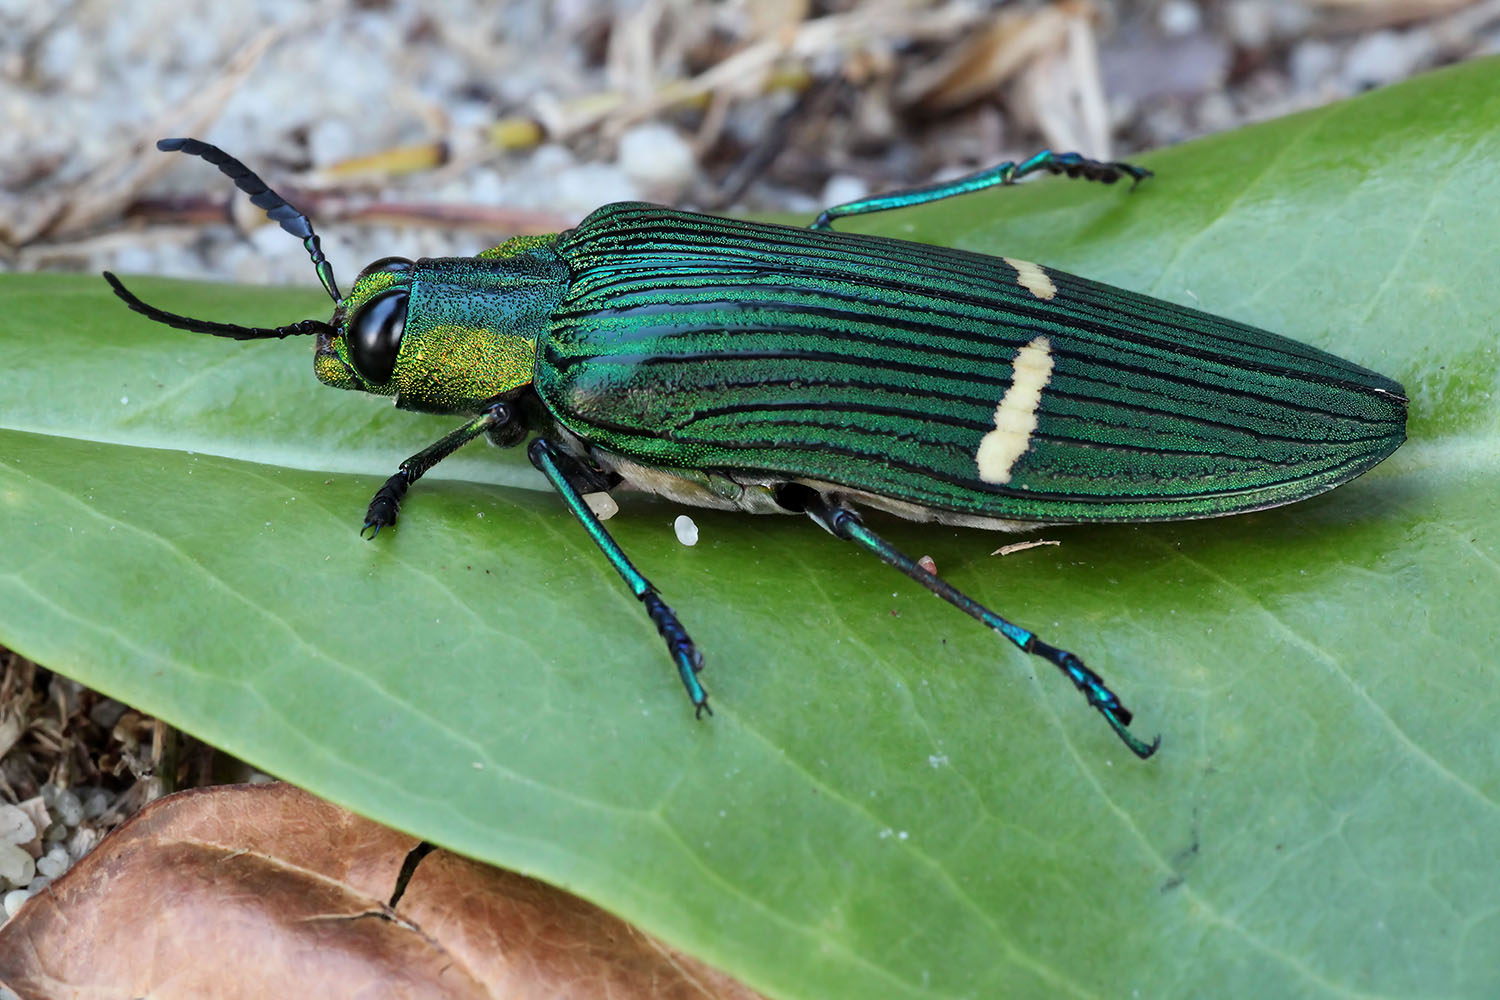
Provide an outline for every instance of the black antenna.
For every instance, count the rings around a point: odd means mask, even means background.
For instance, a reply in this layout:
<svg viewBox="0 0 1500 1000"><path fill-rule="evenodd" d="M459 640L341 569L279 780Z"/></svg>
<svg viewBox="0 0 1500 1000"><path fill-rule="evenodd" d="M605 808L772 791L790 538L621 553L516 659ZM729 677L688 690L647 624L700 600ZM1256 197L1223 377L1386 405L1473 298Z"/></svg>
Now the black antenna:
<svg viewBox="0 0 1500 1000"><path fill-rule="evenodd" d="M162 151L179 151L202 158L215 165L243 191L251 196L251 201L286 231L302 240L322 284L337 306L342 306L342 297L334 279L331 265L323 254L320 241L307 217L270 188L241 162L215 146L192 138L170 138L157 141L157 148ZM175 328L238 340L286 338L294 335L327 334L336 336L336 329L328 323L309 319L278 328L257 328L195 319L161 310L145 303L128 291L114 274L106 271L103 275L114 291L132 310L153 320Z"/></svg>
<svg viewBox="0 0 1500 1000"><path fill-rule="evenodd" d="M238 340L277 339L290 336L326 333L332 336L337 333L333 325L317 320L303 320L287 326L272 328L256 328L195 319L164 311L145 303L128 291L114 274L106 271L103 276L117 295L133 310L152 320L175 328Z"/></svg>
<svg viewBox="0 0 1500 1000"><path fill-rule="evenodd" d="M307 217L266 185L264 181L241 162L217 147L193 138L169 138L156 141L156 147L162 151L178 151L201 158L214 165L234 182L239 189L251 196L252 203L265 211L269 218L279 224L285 231L301 240L315 266L321 282L337 306L342 303L342 296L335 282L331 265L323 254L320 241ZM117 282L113 282L118 294L122 289Z"/></svg>

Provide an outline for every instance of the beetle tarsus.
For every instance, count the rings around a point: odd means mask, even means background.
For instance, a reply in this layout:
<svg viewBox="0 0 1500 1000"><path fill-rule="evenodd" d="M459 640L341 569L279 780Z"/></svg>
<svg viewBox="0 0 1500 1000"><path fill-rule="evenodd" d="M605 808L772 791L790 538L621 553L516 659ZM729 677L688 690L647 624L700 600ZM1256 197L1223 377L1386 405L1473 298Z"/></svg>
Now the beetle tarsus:
<svg viewBox="0 0 1500 1000"><path fill-rule="evenodd" d="M1149 169L1121 161L1101 161L1089 159L1074 153L1040 155L1026 164L1036 164L1031 169L1045 169L1054 174L1062 173L1071 178L1080 178L1105 184L1114 184L1123 177L1130 177L1132 181L1131 190L1143 180L1154 175ZM1017 176L1030 172L1023 166Z"/></svg>
<svg viewBox="0 0 1500 1000"><path fill-rule="evenodd" d="M696 716L700 718L705 709L711 717L712 711L707 709L707 694L696 676L703 670L703 656L672 610L654 589L647 589L639 596L650 618L667 644L671 656L678 669L680 677L695 708Z"/></svg>
<svg viewBox="0 0 1500 1000"><path fill-rule="evenodd" d="M1161 743L1159 734L1148 744L1129 732L1128 727L1133 719L1133 714L1108 687L1099 675L1085 665L1081 659L1071 652L1054 647L1032 636L1025 650L1056 665L1085 696L1088 703L1102 714L1113 730L1132 752L1142 759L1147 759L1155 753Z"/></svg>
<svg viewBox="0 0 1500 1000"><path fill-rule="evenodd" d="M397 520L401 501L409 486L407 474L404 470L390 477L377 492L368 507L364 524L360 532L361 536L373 540L382 527L393 526ZM365 536L367 530L370 534Z"/></svg>

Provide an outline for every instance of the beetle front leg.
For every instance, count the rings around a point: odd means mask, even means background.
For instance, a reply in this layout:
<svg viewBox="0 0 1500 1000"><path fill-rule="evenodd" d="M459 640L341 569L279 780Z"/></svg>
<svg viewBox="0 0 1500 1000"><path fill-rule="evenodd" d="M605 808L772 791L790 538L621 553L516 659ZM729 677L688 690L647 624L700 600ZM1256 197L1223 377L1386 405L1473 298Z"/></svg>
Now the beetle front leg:
<svg viewBox="0 0 1500 1000"><path fill-rule="evenodd" d="M1089 669L1076 655L1043 642L1027 630L1010 622L967 596L936 575L926 570L863 524L857 512L845 506L829 502L812 490L798 491L783 505L800 509L836 537L849 541L874 554L935 594L997 632L1025 652L1036 655L1058 667L1085 696L1132 752L1142 759L1150 757L1159 746L1160 737L1147 744L1128 731L1133 715L1095 672Z"/></svg>
<svg viewBox="0 0 1500 1000"><path fill-rule="evenodd" d="M369 538L373 539L382 527L394 525L398 516L400 504L410 486L433 466L468 442L492 429L509 423L514 415L512 408L503 401L493 400L482 408L478 416L425 449L402 462L397 473L389 478L377 492L368 507L361 537L369 530Z"/></svg>
<svg viewBox="0 0 1500 1000"><path fill-rule="evenodd" d="M706 712L711 715L706 692L696 676L703 666L703 657L673 611L661 598L655 587L634 567L585 500L585 490L593 489L598 476L546 439L538 438L528 446L528 456L535 467L545 475L561 496L567 506L632 592L643 604L651 620L664 640L698 716Z"/></svg>

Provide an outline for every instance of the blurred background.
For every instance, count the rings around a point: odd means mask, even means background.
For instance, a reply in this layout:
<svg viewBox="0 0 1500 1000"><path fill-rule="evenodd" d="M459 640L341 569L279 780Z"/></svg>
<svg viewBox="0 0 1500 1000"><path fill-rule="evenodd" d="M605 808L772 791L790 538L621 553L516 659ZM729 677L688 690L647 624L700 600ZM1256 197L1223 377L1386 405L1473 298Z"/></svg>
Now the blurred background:
<svg viewBox="0 0 1500 1000"><path fill-rule="evenodd" d="M1500 0L1066 0L1054 3L985 3L974 0L579 0L418 3L412 0L263 1L186 7L175 0L0 0L0 269L98 270L312 284L304 255L204 163L154 152L150 142L164 135L198 135L237 155L314 219L341 274L377 257L470 254L516 233L557 231L608 200L641 198L710 211L812 215L824 205L1025 156L1045 147L1113 158L1335 100L1440 65L1500 50Z"/></svg>

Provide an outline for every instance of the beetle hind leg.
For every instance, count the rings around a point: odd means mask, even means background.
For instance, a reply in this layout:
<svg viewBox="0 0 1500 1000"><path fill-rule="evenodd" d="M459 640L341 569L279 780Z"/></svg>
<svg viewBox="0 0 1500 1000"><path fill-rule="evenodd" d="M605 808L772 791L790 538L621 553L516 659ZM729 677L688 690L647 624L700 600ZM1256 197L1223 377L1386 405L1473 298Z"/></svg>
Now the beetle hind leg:
<svg viewBox="0 0 1500 1000"><path fill-rule="evenodd" d="M972 599L921 566L864 525L858 513L848 507L829 501L814 491L798 489L794 492L783 490L784 505L803 512L836 537L849 541L874 554L935 594L1000 634L1025 652L1035 655L1058 667L1105 719L1117 735L1135 755L1143 759L1150 757L1159 746L1160 737L1147 744L1128 730L1133 715L1097 674L1088 668L1076 655L1043 642L1027 630L1010 622Z"/></svg>

